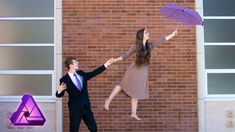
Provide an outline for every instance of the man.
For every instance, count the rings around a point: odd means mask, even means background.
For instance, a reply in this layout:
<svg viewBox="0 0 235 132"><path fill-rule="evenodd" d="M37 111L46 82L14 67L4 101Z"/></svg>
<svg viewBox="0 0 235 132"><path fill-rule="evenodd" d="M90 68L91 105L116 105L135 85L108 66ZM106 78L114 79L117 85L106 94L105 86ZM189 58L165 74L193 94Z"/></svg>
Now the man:
<svg viewBox="0 0 235 132"><path fill-rule="evenodd" d="M85 72L81 70L77 70L79 69L78 65L79 63L76 58L72 57L68 57L65 61L65 64L68 70L68 73L60 79L60 84L57 88L56 95L59 98L64 96L66 90L69 96L68 106L70 114L70 132L78 132L80 126L81 120L82 118L88 128L91 132L96 132L97 130L97 126L90 105L87 86L87 81L92 78L106 70L106 69L109 65L115 61L115 59L111 59L109 60L103 65L91 72Z"/></svg>

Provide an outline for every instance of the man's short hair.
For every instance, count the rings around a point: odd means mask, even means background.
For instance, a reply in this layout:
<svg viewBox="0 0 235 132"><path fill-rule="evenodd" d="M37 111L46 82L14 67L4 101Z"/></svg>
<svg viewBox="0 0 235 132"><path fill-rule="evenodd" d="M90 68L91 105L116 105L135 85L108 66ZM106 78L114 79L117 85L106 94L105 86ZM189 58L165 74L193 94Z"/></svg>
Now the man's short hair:
<svg viewBox="0 0 235 132"><path fill-rule="evenodd" d="M74 57L70 56L71 57L67 57L64 63L68 70L69 69L70 69L69 65L72 64L73 64L73 60L78 60Z"/></svg>

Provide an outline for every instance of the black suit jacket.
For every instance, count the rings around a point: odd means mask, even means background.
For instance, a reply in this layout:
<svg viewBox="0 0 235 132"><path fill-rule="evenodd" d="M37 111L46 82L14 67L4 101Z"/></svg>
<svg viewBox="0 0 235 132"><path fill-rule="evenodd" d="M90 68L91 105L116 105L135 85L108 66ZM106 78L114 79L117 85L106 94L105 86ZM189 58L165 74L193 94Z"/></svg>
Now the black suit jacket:
<svg viewBox="0 0 235 132"><path fill-rule="evenodd" d="M68 103L69 109L72 105L73 106L79 107L90 106L89 95L88 96L88 91L87 86L88 88L87 81L90 79L101 73L106 70L105 66L103 65L99 67L91 72L85 72L81 70L75 72L82 77L82 84L83 88L81 92L79 91L72 81L68 74L68 73L60 79L60 85L62 82L66 83L67 87L67 89L58 94L58 91L56 91L56 97L58 97L59 98L64 96L65 91L69 94L69 98Z"/></svg>

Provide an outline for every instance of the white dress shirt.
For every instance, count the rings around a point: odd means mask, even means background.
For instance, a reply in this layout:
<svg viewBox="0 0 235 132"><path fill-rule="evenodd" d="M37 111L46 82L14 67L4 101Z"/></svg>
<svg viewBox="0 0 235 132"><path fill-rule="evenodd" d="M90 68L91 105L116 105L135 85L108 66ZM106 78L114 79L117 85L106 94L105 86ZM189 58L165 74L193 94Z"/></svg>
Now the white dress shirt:
<svg viewBox="0 0 235 132"><path fill-rule="evenodd" d="M75 77L73 73L68 72L68 74L72 81L75 85L76 87L78 83L77 82ZM82 87L83 87L82 81L82 77L75 72L76 75L80 82Z"/></svg>

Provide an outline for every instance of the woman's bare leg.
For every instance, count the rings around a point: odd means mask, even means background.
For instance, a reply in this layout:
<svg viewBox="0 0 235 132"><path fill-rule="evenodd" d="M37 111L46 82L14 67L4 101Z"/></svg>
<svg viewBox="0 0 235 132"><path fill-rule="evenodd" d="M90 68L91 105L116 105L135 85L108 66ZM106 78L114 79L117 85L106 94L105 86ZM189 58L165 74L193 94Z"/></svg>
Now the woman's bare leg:
<svg viewBox="0 0 235 132"><path fill-rule="evenodd" d="M109 110L109 106L114 97L121 91L121 87L118 85L116 85L110 95L105 101L105 106L104 106L106 110Z"/></svg>
<svg viewBox="0 0 235 132"><path fill-rule="evenodd" d="M137 109L138 99L132 98L131 97L131 102L132 112L131 117L135 118L137 120L142 120L137 116L136 112L137 114Z"/></svg>

